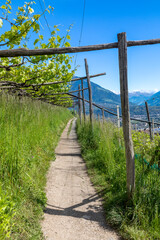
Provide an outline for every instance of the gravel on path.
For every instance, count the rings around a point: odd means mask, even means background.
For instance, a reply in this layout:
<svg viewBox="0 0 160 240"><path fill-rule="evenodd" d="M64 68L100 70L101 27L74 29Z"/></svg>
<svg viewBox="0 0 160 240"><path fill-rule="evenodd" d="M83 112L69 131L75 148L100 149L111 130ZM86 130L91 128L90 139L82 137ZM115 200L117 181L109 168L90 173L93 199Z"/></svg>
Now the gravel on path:
<svg viewBox="0 0 160 240"><path fill-rule="evenodd" d="M76 121L74 118L69 136L66 136L71 122L70 120L63 132L59 143L56 149L56 160L52 162L48 173L46 190L47 198L47 205L44 214L44 218L41 224L44 238L48 240L119 240L121 239L106 223L103 211L101 199L96 192L88 176L85 164L81 156L81 150L77 140L76 129L75 131Z"/></svg>

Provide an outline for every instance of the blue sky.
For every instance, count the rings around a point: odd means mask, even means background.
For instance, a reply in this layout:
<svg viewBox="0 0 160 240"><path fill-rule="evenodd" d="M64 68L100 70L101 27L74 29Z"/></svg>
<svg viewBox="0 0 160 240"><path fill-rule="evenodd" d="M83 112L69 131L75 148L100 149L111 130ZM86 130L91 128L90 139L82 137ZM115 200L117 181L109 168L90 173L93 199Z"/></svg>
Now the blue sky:
<svg viewBox="0 0 160 240"><path fill-rule="evenodd" d="M117 34L124 31L127 33L127 40L142 40L147 39L160 38L160 1L151 0L151 1L146 0L123 1L111 1L103 0L99 1L91 0L86 0L84 22L81 45L89 45L113 42L117 41ZM160 44L157 45L143 46L128 48L128 71L129 91L139 90L148 91L160 90ZM100 77L93 80L96 83L107 89L119 92L119 81L118 58L118 52L117 48L112 50L107 50L82 53L77 53L77 65L79 65L76 75L81 76L85 76L84 61L86 57L88 61L90 74L95 74L103 72L106 72L106 76ZM74 24L70 34L71 36L71 46L78 46L79 42L83 12L84 0L59 0L55 1L49 0L45 0L46 6L51 4L54 8L53 15L46 15L51 29L54 25L58 24L63 36L70 24ZM49 31L43 18L42 17L41 22L44 28L41 34L45 34L46 40L49 35ZM13 4L14 10L19 5L23 5L23 1L13 0ZM35 10L41 12L38 0L35 0L37 4ZM42 5L44 0L40 0ZM1 4L5 2L1 0Z"/></svg>

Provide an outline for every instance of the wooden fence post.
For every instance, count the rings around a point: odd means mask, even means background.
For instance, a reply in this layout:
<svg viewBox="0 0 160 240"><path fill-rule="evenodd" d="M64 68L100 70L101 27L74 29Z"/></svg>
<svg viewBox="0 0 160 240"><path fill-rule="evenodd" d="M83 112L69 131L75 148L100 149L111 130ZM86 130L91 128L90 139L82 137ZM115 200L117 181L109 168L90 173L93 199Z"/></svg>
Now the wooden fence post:
<svg viewBox="0 0 160 240"><path fill-rule="evenodd" d="M134 192L135 186L135 162L133 144L131 133L131 127L130 118L129 105L128 90L128 86L127 65L127 46L126 33L122 33L118 34L118 43L119 63L120 84L121 105L122 116L123 132L125 144L126 165L127 177L127 186L128 198L132 197L132 193Z"/></svg>
<svg viewBox="0 0 160 240"><path fill-rule="evenodd" d="M75 104L73 100L73 111L75 117Z"/></svg>
<svg viewBox="0 0 160 240"><path fill-rule="evenodd" d="M105 120L104 115L104 109L102 107L102 113L103 125Z"/></svg>
<svg viewBox="0 0 160 240"><path fill-rule="evenodd" d="M135 131L137 131L137 124L135 124Z"/></svg>
<svg viewBox="0 0 160 240"><path fill-rule="evenodd" d="M154 140L154 119L152 119L152 137Z"/></svg>
<svg viewBox="0 0 160 240"><path fill-rule="evenodd" d="M92 128L93 126L93 114L92 99L92 92L90 80L88 66L87 59L84 59L85 63L85 67L87 79L88 84L89 98L89 105L90 117L90 121Z"/></svg>
<svg viewBox="0 0 160 240"><path fill-rule="evenodd" d="M148 104L145 100L146 112L147 112L147 116L149 123L148 122L149 126L150 138L152 141L152 135L151 124L149 111Z"/></svg>
<svg viewBox="0 0 160 240"><path fill-rule="evenodd" d="M80 99L78 99L78 113L80 119ZM78 98L79 96L79 91L78 93Z"/></svg>
<svg viewBox="0 0 160 240"><path fill-rule="evenodd" d="M86 121L85 107L84 96L84 90L82 90L82 98L83 110L84 122ZM84 88L83 83L83 79L81 79L81 88L83 89Z"/></svg>
<svg viewBox="0 0 160 240"><path fill-rule="evenodd" d="M100 123L100 114L98 112L98 120L97 118L99 125Z"/></svg>
<svg viewBox="0 0 160 240"><path fill-rule="evenodd" d="M80 98L79 100L79 113L80 123L82 123L82 106ZM78 97L81 98L81 93L80 91L78 93ZM78 85L79 90L81 89L80 85Z"/></svg>
<svg viewBox="0 0 160 240"><path fill-rule="evenodd" d="M120 123L119 110L119 105L117 105L117 118L118 128L120 128Z"/></svg>

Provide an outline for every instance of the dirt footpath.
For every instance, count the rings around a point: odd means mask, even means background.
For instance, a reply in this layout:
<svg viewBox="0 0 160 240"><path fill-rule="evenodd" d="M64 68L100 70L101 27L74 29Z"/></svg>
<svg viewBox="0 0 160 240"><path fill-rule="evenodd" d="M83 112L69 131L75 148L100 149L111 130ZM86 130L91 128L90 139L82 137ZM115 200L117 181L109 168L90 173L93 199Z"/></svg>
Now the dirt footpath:
<svg viewBox="0 0 160 240"><path fill-rule="evenodd" d="M45 239L52 240L116 240L120 239L112 229L106 224L100 199L93 187L87 174L86 167L81 155L80 147L77 141L77 138L75 130L75 119L73 122L71 131L69 136L67 138L67 134L70 123L69 121L62 135L59 143L56 149L56 161L52 163L48 175L48 179L46 188L47 198L47 206L45 210L44 217L42 224L42 228Z"/></svg>

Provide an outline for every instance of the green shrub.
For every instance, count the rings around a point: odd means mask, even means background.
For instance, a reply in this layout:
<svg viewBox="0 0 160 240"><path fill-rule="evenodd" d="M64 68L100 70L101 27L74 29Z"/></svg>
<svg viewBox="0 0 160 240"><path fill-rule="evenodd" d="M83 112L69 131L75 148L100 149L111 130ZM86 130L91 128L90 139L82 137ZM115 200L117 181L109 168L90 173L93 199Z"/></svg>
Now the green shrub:
<svg viewBox="0 0 160 240"><path fill-rule="evenodd" d="M153 142L151 142L148 135L141 133L133 132L133 139L135 152L136 156L135 160L136 176L136 189L132 201L127 199L126 186L126 163L122 129L118 130L111 122L105 122L105 124L100 124L94 120L93 131L91 131L91 127L89 123L80 125L78 120L77 127L78 138L82 148L82 155L87 165L90 176L97 189L101 191L104 201L104 206L107 220L113 225L118 228L123 236L127 239L160 239L160 179L160 173L157 168L159 162L160 150L160 137L156 136Z"/></svg>
<svg viewBox="0 0 160 240"><path fill-rule="evenodd" d="M14 216L14 212L15 206L13 201L11 197L12 196L8 196L4 195L3 191L2 190L0 186L0 238L1 240L7 238L5 237L9 238L11 233L12 226L11 224L11 220L12 220Z"/></svg>

